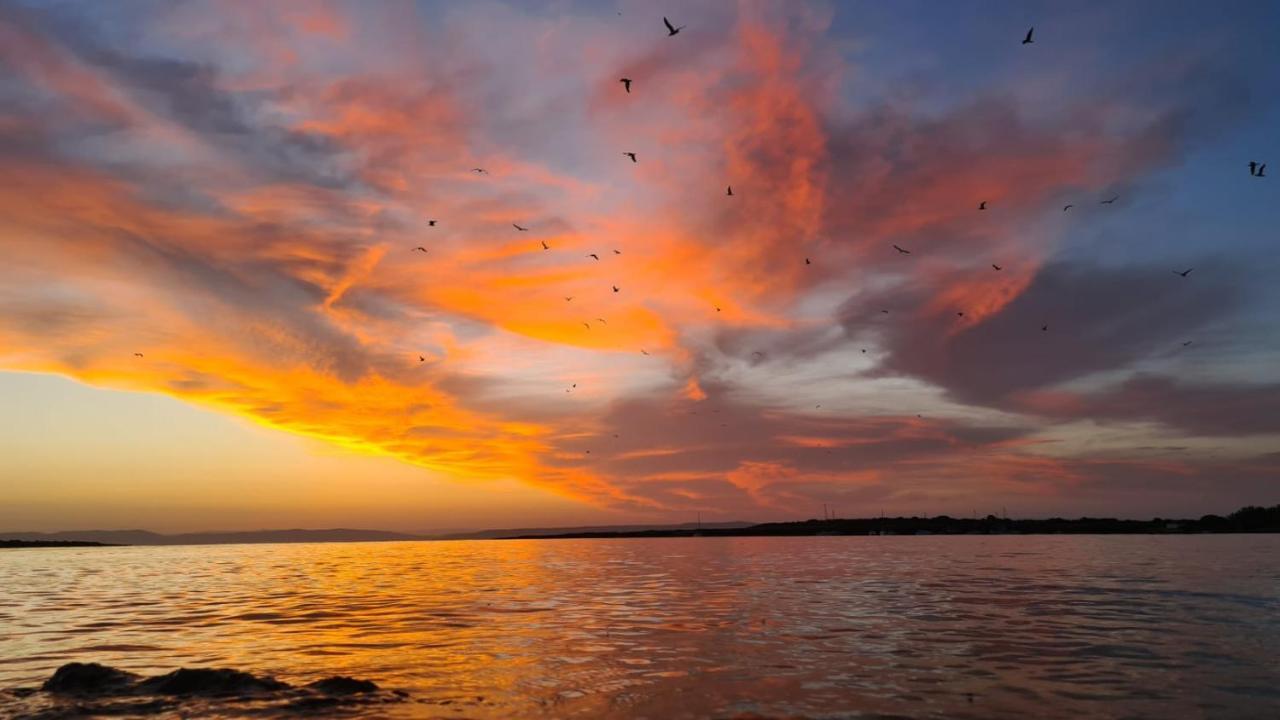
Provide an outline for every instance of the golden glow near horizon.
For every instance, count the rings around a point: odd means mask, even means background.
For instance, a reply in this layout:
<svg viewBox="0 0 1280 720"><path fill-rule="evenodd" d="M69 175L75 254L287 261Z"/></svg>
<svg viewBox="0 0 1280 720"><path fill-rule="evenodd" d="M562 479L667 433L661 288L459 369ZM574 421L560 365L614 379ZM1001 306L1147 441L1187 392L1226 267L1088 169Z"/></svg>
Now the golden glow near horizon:
<svg viewBox="0 0 1280 720"><path fill-rule="evenodd" d="M194 524L286 505L300 494L321 518L363 502L366 524L430 527L500 489L509 512L549 520L789 517L829 502L855 514L887 504L905 511L959 512L995 492L1031 508L1095 509L1133 500L1122 476L1149 488L1167 508L1201 503L1204 478L1228 473L1242 496L1275 473L1254 460L1276 427L1209 457L1144 449L1196 444L1216 432L1117 408L1107 394L1154 393L1179 382L1130 388L1122 376L1174 336L1146 335L1151 348L1089 359L1076 372L1045 360L1066 354L1066 329L1103 344L1087 326L1109 320L1099 309L1052 318L1065 332L1040 336L1044 289L1070 234L1061 199L1122 187L1169 163L1177 144L1150 100L1134 107L1113 97L1066 97L1051 116L991 93L960 104L863 99L829 8L767 3L691 9L690 31L672 39L606 13L558 17L498 5L446 7L436 18L407 5L177 5L140 19L126 43L112 8L94 32L69 31L52 10L0 10L0 65L23 100L0 113L5 183L0 189L0 370L70 377L93 387L152 393L312 440L297 453L261 429L226 431L272 448L238 466L231 446L178 505L209 508ZM31 440L2 476L45 521L100 496L123 507L157 497L161 481L195 472L195 438L139 443L134 459L62 487L59 450ZM1133 441L1120 450L1092 452L1084 424L1112 422ZM998 390L984 371L1012 351L1015 365L1047 367ZM60 438L88 459L113 452L84 438ZM1044 70L1008 80L1000 91L1016 98ZM263 492L244 497L233 475L249 472ZM17 373L5 385L59 392ZM0 408L15 429L28 408ZM409 523L406 504L420 505L422 523ZM279 468L273 454L307 461ZM496 525L469 509L467 523Z"/></svg>

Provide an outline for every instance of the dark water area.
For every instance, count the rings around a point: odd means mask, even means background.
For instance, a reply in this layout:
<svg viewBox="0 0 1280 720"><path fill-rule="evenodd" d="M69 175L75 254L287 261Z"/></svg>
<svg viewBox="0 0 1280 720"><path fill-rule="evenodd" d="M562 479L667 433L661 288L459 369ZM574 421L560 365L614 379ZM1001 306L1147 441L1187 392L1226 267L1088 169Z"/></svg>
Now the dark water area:
<svg viewBox="0 0 1280 720"><path fill-rule="evenodd" d="M55 718L108 712L117 717L576 717L1229 718L1280 718L1280 535L1121 536L1052 536L680 538L81 548L0 550L0 716ZM69 663L102 663L85 677L64 669L62 686L54 673ZM178 668L225 671L174 674Z"/></svg>

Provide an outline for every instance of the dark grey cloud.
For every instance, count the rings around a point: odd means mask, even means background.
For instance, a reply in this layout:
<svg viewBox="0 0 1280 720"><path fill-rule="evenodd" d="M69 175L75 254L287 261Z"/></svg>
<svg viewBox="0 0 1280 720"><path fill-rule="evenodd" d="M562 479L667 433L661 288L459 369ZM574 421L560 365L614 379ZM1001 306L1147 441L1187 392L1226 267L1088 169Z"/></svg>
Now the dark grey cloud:
<svg viewBox="0 0 1280 720"><path fill-rule="evenodd" d="M1066 396L1063 402L1048 404L1031 404L1031 410L1067 417L1125 420L1153 420L1193 435L1225 437L1280 433L1280 384L1241 383L1202 383L1182 381L1169 377L1140 373L1115 386L1093 393Z"/></svg>
<svg viewBox="0 0 1280 720"><path fill-rule="evenodd" d="M663 492L687 491L684 480L697 484L722 481L726 474L746 464L778 465L803 474L819 475L878 470L906 462L925 462L984 449L1028 435L1029 428L971 425L946 420L909 417L852 418L822 415L817 407L812 414L762 407L734 399L725 386L707 383L708 398L698 401L632 397L613 404L598 422L595 433L560 438L555 445L564 455L563 464L586 465L643 495L646 478L667 475L683 476L684 481L658 483Z"/></svg>
<svg viewBox="0 0 1280 720"><path fill-rule="evenodd" d="M88 21L63 9L26 7L8 3L0 5L0 21L51 55L65 54L108 80L112 88L153 113L189 129L219 151L230 154L266 182L295 182L329 188L358 187L345 150L326 137L280 126L268 119L267 109L285 90L228 91L217 66L183 59L143 55L109 45ZM0 136L0 148L97 164L159 196L177 197L171 186L189 184L188 178L174 177L175 171L160 172L148 162L136 167L134 161L104 160L85 154L79 144L87 136L134 130L131 119L118 113L95 113L48 96L37 78L27 78L20 66L9 62L0 52L0 67L6 71L0 81L0 94L17 116L31 119L33 127L45 128L39 135L27 130L19 143ZM209 202L192 196L191 203Z"/></svg>
<svg viewBox="0 0 1280 720"><path fill-rule="evenodd" d="M1157 262L1147 267L1108 267L1058 261L1041 267L1025 291L994 314L962 330L956 313L974 308L945 308L926 314L923 305L931 299L921 289L853 299L841 311L841 321L850 335L877 334L888 352L878 373L914 376L938 385L959 402L1006 407L1013 396L1105 371L1122 369L1156 352L1173 347L1194 331L1237 310L1247 293L1234 269L1223 261L1205 259L1189 278L1174 275L1173 268ZM878 312L881 307L894 308L888 316Z"/></svg>

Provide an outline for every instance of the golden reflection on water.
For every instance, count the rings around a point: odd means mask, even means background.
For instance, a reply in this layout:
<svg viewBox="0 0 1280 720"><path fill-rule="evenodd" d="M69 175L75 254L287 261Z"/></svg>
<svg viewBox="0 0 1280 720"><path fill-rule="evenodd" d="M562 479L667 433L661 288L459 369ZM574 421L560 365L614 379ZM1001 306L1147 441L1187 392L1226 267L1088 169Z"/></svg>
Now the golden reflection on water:
<svg viewBox="0 0 1280 720"><path fill-rule="evenodd" d="M412 699L394 711L406 716L524 717L528 716L701 717L711 715L819 716L855 712L924 717L1083 717L1262 716L1280 709L1280 670L1273 658L1280 641L1280 539L1275 536L1120 537L1081 536L726 538L208 546L20 550L0 553L0 687L37 684L65 661L95 661L150 675L182 666L231 666L297 683L342 673L410 692Z"/></svg>

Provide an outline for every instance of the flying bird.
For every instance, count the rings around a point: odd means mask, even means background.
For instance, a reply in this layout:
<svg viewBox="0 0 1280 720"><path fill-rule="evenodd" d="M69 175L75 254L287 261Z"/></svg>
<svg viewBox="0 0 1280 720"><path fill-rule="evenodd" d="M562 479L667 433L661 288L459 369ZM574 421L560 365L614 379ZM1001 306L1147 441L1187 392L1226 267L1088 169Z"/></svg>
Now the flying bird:
<svg viewBox="0 0 1280 720"><path fill-rule="evenodd" d="M598 255L594 253L591 253L586 256L593 258L598 261L600 259Z"/></svg>
<svg viewBox="0 0 1280 720"><path fill-rule="evenodd" d="M964 313L965 312L959 311L955 314L959 317L964 317Z"/></svg>
<svg viewBox="0 0 1280 720"><path fill-rule="evenodd" d="M718 306L712 306L715 307L716 312L720 312L723 310Z"/></svg>
<svg viewBox="0 0 1280 720"><path fill-rule="evenodd" d="M1182 343L1182 346L1185 347L1189 346L1194 342L1192 341L1186 341Z"/></svg>
<svg viewBox="0 0 1280 720"><path fill-rule="evenodd" d="M624 77L619 79L619 82L623 84L626 92L629 94L631 90L632 79Z"/></svg>
<svg viewBox="0 0 1280 720"><path fill-rule="evenodd" d="M549 250L550 248L548 244L547 244L545 240L540 241L543 250Z"/></svg>
<svg viewBox="0 0 1280 720"><path fill-rule="evenodd" d="M1256 177L1265 177L1265 173L1266 163L1262 163L1258 168Z"/></svg>
<svg viewBox="0 0 1280 720"><path fill-rule="evenodd" d="M883 309L882 308L881 313L885 314L889 314L889 310L885 309Z"/></svg>
<svg viewBox="0 0 1280 720"><path fill-rule="evenodd" d="M1063 207L1063 212L1065 212L1075 206L1072 204L1068 204Z"/></svg>
<svg viewBox="0 0 1280 720"><path fill-rule="evenodd" d="M978 208L979 210L983 210L987 209L987 201L981 201Z"/></svg>
<svg viewBox="0 0 1280 720"><path fill-rule="evenodd" d="M731 185L727 186L727 190L726 195L729 196L733 196L734 194Z"/></svg>
<svg viewBox="0 0 1280 720"><path fill-rule="evenodd" d="M911 251L905 249L895 244L891 245L895 250L901 254L907 255L911 254Z"/></svg>
<svg viewBox="0 0 1280 720"><path fill-rule="evenodd" d="M614 249L613 252L615 255L619 255L622 254L620 250Z"/></svg>
<svg viewBox="0 0 1280 720"><path fill-rule="evenodd" d="M515 223L512 223L513 227L518 231L525 232L523 231L528 231L528 228L524 227L521 226Z"/></svg>
<svg viewBox="0 0 1280 720"><path fill-rule="evenodd" d="M1251 176L1256 176L1256 172L1258 164L1256 161L1251 161L1248 163Z"/></svg>
<svg viewBox="0 0 1280 720"><path fill-rule="evenodd" d="M419 358L420 362L425 362L425 357L421 355L419 355Z"/></svg>
<svg viewBox="0 0 1280 720"><path fill-rule="evenodd" d="M138 352L134 352L133 355L140 358L144 357L143 353Z"/></svg>
<svg viewBox="0 0 1280 720"><path fill-rule="evenodd" d="M1047 324L1043 324L1041 330L1042 328L1042 332L1047 332L1048 328L1048 326Z"/></svg>
<svg viewBox="0 0 1280 720"><path fill-rule="evenodd" d="M589 324L590 323L584 322L584 325L589 331L591 328Z"/></svg>
<svg viewBox="0 0 1280 720"><path fill-rule="evenodd" d="M604 325L607 325L607 321L605 319L601 318L597 318L595 319Z"/></svg>
<svg viewBox="0 0 1280 720"><path fill-rule="evenodd" d="M805 264L807 265L811 265L811 259L806 257L805 260Z"/></svg>
<svg viewBox="0 0 1280 720"><path fill-rule="evenodd" d="M572 301L574 299L573 296L567 296L564 298L566 302Z"/></svg>
<svg viewBox="0 0 1280 720"><path fill-rule="evenodd" d="M679 33L679 31L685 27L685 26L674 27L670 21L664 16L663 21L668 31L668 37L674 36Z"/></svg>
<svg viewBox="0 0 1280 720"><path fill-rule="evenodd" d="M764 354L760 351L755 351L751 353L751 357L759 356L763 358Z"/></svg>
<svg viewBox="0 0 1280 720"><path fill-rule="evenodd" d="M614 293L615 293L619 292L619 287L615 285L614 285L612 286L611 286Z"/></svg>
<svg viewBox="0 0 1280 720"><path fill-rule="evenodd" d="M1022 44L1032 44L1033 42L1034 25L1028 31L1025 37L1022 41Z"/></svg>
<svg viewBox="0 0 1280 720"><path fill-rule="evenodd" d="M488 172L485 168L476 167L471 169L472 172L479 174L487 174Z"/></svg>
<svg viewBox="0 0 1280 720"><path fill-rule="evenodd" d="M1114 203L1118 198L1118 194L1109 199L1101 201L1100 204L1109 205Z"/></svg>
<svg viewBox="0 0 1280 720"><path fill-rule="evenodd" d="M425 253L429 252L424 248L425 247L419 246L414 248L411 252L415 251L419 251Z"/></svg>
<svg viewBox="0 0 1280 720"><path fill-rule="evenodd" d="M437 224L437 220L433 219L429 219L428 222L429 227L435 227Z"/></svg>
<svg viewBox="0 0 1280 720"><path fill-rule="evenodd" d="M992 268L997 271L1001 271L1002 267L996 264L991 264Z"/></svg>
<svg viewBox="0 0 1280 720"><path fill-rule="evenodd" d="M648 356L649 354L647 351L642 348L641 351L642 354Z"/></svg>
<svg viewBox="0 0 1280 720"><path fill-rule="evenodd" d="M1171 271L1175 274L1185 278L1191 273L1194 268L1190 268L1182 272L1176 271Z"/></svg>
<svg viewBox="0 0 1280 720"><path fill-rule="evenodd" d="M622 154L630 158L633 163L638 162L636 156L636 152L623 152Z"/></svg>
<svg viewBox="0 0 1280 720"><path fill-rule="evenodd" d="M860 351L864 354L868 351L864 348Z"/></svg>

